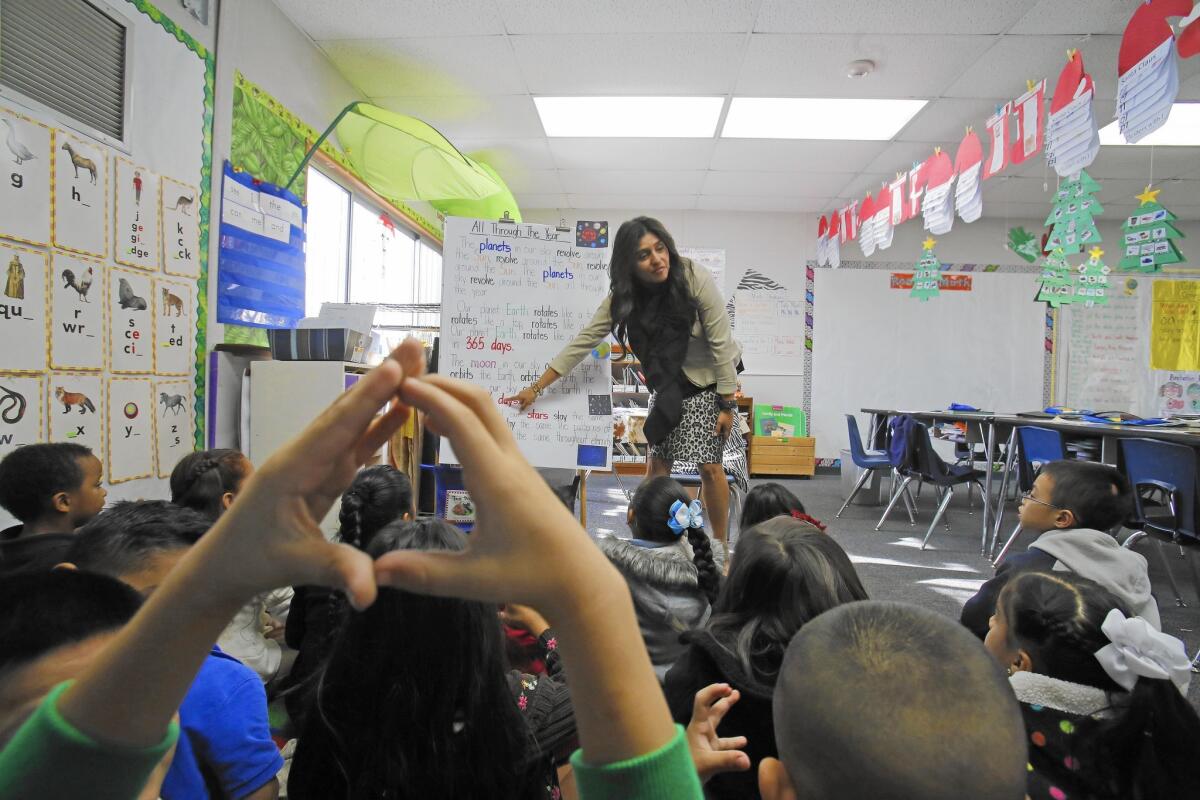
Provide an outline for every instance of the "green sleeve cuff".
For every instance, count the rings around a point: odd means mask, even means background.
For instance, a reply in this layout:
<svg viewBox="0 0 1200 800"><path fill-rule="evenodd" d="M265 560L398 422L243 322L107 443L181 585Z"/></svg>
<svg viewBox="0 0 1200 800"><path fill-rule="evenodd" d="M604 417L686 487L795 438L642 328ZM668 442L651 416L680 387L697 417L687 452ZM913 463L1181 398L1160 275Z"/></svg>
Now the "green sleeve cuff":
<svg viewBox="0 0 1200 800"><path fill-rule="evenodd" d="M658 800L695 800L703 798L700 782L691 759L682 727L676 724L676 733L672 740L658 750L626 760L599 766L588 765L583 759L582 750L578 750L570 757L581 800L593 800L654 798Z"/></svg>

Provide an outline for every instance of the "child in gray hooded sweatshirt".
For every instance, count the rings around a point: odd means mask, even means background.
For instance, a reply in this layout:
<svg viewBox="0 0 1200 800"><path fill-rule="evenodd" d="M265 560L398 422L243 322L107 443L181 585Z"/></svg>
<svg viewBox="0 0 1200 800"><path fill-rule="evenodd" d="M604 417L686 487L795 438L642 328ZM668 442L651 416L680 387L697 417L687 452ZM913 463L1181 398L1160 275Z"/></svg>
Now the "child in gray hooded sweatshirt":
<svg viewBox="0 0 1200 800"><path fill-rule="evenodd" d="M1025 553L1010 555L999 567L996 573L963 608L961 621L981 639L987 635L989 619L994 612L1000 591L1015 575L1030 571L1069 571L1096 582L1110 591L1134 614L1143 618L1156 629L1162 629L1157 602L1152 595L1146 560L1142 555L1122 547L1109 531L1127 518L1131 509L1131 490L1125 478L1113 467L1092 462L1072 461L1054 461L1043 466L1030 491L1026 493L1018 512L1022 529L1041 533Z"/></svg>

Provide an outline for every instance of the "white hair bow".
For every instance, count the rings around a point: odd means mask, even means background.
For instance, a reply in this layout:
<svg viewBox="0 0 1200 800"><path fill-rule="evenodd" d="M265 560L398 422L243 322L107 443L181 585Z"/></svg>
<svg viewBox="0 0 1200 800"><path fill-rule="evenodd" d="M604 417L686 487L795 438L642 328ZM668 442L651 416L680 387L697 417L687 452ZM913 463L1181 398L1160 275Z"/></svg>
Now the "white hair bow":
<svg viewBox="0 0 1200 800"><path fill-rule="evenodd" d="M670 528L677 536L681 535L689 528L703 529L702 505L699 500L694 500L687 506L681 501L675 501L670 508L670 516L667 523Z"/></svg>
<svg viewBox="0 0 1200 800"><path fill-rule="evenodd" d="M1154 629L1147 621L1139 617L1126 618L1119 609L1111 609L1100 628L1112 643L1095 652L1095 656L1109 676L1127 691L1131 691L1140 676L1155 679L1168 679L1185 695L1190 682L1190 664L1183 642L1177 638Z"/></svg>

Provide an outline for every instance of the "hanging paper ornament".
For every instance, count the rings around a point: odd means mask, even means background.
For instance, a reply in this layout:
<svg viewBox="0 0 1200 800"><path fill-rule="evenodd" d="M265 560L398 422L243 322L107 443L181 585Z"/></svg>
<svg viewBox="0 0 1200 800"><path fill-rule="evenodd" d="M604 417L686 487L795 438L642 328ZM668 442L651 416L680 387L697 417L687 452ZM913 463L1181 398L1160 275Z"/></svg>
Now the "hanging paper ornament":
<svg viewBox="0 0 1200 800"><path fill-rule="evenodd" d="M1179 22L1180 31L1176 38L1178 55L1183 60L1200 54L1200 4L1198 4L1188 16Z"/></svg>
<svg viewBox="0 0 1200 800"><path fill-rule="evenodd" d="M1167 121L1179 88L1178 61L1176 57L1174 34L1166 18L1172 16L1186 16L1192 12L1192 0L1149 0L1138 5L1124 31L1118 57L1118 75L1117 118L1126 142L1133 144L1159 128Z"/></svg>
<svg viewBox="0 0 1200 800"><path fill-rule="evenodd" d="M990 157L985 163L983 174L985 180L1003 171L1008 164L1009 152L1009 118L1012 104L1007 103L997 107L995 114L987 120L986 125L991 143Z"/></svg>
<svg viewBox="0 0 1200 800"><path fill-rule="evenodd" d="M1143 192L1135 197L1142 203L1132 216L1128 217L1122 227L1124 234L1124 255L1118 265L1120 269L1147 272L1155 272L1165 265L1177 264L1185 261L1174 240L1185 236L1171 223L1176 221L1176 216L1157 201L1157 197L1161 190L1152 190L1148 185Z"/></svg>
<svg viewBox="0 0 1200 800"><path fill-rule="evenodd" d="M955 194L955 204L958 215L965 223L970 223L978 219L982 212L982 186L980 178L983 157L982 145L978 137L969 126L956 154L954 168L958 175Z"/></svg>
<svg viewBox="0 0 1200 800"><path fill-rule="evenodd" d="M908 180L907 173L898 172L895 179L888 184L891 199L890 206L890 224L894 227L910 219L908 209L909 205L905 201L905 191Z"/></svg>
<svg viewBox="0 0 1200 800"><path fill-rule="evenodd" d="M826 246L826 264L835 269L840 267L840 214L835 213L831 216L831 220L829 225Z"/></svg>
<svg viewBox="0 0 1200 800"><path fill-rule="evenodd" d="M1036 237L1021 227L1009 229L1008 236L1008 248L1029 263L1035 263L1039 256L1039 243Z"/></svg>
<svg viewBox="0 0 1200 800"><path fill-rule="evenodd" d="M1068 262L1061 248L1055 248L1045 257L1040 278L1040 288L1036 300L1040 302L1045 302L1054 308L1074 302L1075 283L1072 269Z"/></svg>
<svg viewBox="0 0 1200 800"><path fill-rule="evenodd" d="M857 239L859 234L858 227L858 207L856 201L852 200L846 206L839 210L836 216L839 224L839 242L843 244L848 241Z"/></svg>
<svg viewBox="0 0 1200 800"><path fill-rule="evenodd" d="M1094 80L1084 69L1082 54L1077 49L1068 52L1068 62L1060 74L1051 103L1046 138L1047 160L1061 178L1076 174L1091 164L1099 153L1100 143L1098 128L1094 113Z"/></svg>
<svg viewBox="0 0 1200 800"><path fill-rule="evenodd" d="M906 219L912 219L921 213L923 196L927 181L927 174L924 162L920 163L914 162L908 174L908 197Z"/></svg>
<svg viewBox="0 0 1200 800"><path fill-rule="evenodd" d="M1012 103L1012 109L1017 119L1017 138L1010 150L1010 162L1015 165L1023 163L1043 148L1045 130L1043 117L1041 112L1045 91L1045 79L1038 82L1028 82L1026 93Z"/></svg>
<svg viewBox="0 0 1200 800"><path fill-rule="evenodd" d="M821 216L818 226L818 231L816 245L815 262L817 266L821 266L825 265L828 246L828 221L825 216Z"/></svg>
<svg viewBox="0 0 1200 800"><path fill-rule="evenodd" d="M1103 213L1103 208L1094 196L1101 188L1084 170L1077 179L1064 183L1056 192L1054 205L1046 221L1052 228L1047 244L1048 248L1060 247L1067 254L1080 253L1085 245L1098 243L1101 239L1092 216Z"/></svg>
<svg viewBox="0 0 1200 800"><path fill-rule="evenodd" d="M877 249L882 250L889 248L893 242L894 228L891 222L892 196L888 184L884 184L875 199L873 220L874 236Z"/></svg>
<svg viewBox="0 0 1200 800"><path fill-rule="evenodd" d="M874 201L870 193L868 192L859 208L859 220L858 241L864 257L868 257L874 253L876 246L874 221L875 209Z"/></svg>
<svg viewBox="0 0 1200 800"><path fill-rule="evenodd" d="M1086 307L1107 304L1109 284L1108 277L1111 269L1100 260L1104 252L1099 246L1093 248L1089 252L1089 259L1079 266L1075 282L1074 304L1082 303Z"/></svg>
<svg viewBox="0 0 1200 800"><path fill-rule="evenodd" d="M925 301L940 294L939 284L941 273L941 263L933 252L936 241L931 237L927 237L923 244L923 254L916 267L913 277L910 297Z"/></svg>
<svg viewBox="0 0 1200 800"><path fill-rule="evenodd" d="M924 228L934 235L944 235L952 229L954 214L951 191L954 175L954 166L949 156L939 148L935 148L935 153L925 163L922 168L926 178L926 186L923 204Z"/></svg>

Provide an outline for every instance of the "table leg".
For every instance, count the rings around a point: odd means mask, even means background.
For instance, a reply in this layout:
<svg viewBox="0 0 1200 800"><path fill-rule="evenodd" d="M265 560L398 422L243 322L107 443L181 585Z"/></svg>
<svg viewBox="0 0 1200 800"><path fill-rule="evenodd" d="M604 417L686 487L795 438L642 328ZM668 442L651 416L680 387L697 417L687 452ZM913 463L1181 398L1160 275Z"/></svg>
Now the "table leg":
<svg viewBox="0 0 1200 800"><path fill-rule="evenodd" d="M1014 465L1017 430L1015 425L1008 440L1004 472L1001 483L997 509L995 513L996 520L993 529L989 557L994 557L996 544L1003 521L1009 477Z"/></svg>
<svg viewBox="0 0 1200 800"><path fill-rule="evenodd" d="M981 555L987 555L989 524L989 514L991 506L991 494L993 471L993 466L995 455L996 424L994 420L990 420L987 427L986 444L985 476L983 491L983 518L981 538Z"/></svg>

